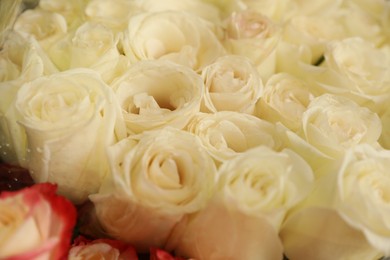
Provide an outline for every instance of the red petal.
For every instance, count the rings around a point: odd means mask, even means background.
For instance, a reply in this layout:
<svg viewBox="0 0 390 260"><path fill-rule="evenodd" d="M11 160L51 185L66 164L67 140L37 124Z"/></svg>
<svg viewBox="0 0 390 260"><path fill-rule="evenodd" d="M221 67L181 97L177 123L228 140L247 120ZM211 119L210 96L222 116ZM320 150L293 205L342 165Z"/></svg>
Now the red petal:
<svg viewBox="0 0 390 260"><path fill-rule="evenodd" d="M184 258L176 257L173 256L169 253L161 249L155 248L150 248L150 260L185 260Z"/></svg>
<svg viewBox="0 0 390 260"><path fill-rule="evenodd" d="M64 197L60 196L56 194L57 186L49 183L40 183L18 191L6 192L2 192L0 195L0 199L3 199L15 196L22 195L26 204L32 208L38 203L43 200L47 201L50 205L53 215L52 213L51 225L51 230L57 230L60 226L59 242L52 253L53 259L61 259L66 257L71 243L71 239L77 216L76 213L76 209L72 203Z"/></svg>

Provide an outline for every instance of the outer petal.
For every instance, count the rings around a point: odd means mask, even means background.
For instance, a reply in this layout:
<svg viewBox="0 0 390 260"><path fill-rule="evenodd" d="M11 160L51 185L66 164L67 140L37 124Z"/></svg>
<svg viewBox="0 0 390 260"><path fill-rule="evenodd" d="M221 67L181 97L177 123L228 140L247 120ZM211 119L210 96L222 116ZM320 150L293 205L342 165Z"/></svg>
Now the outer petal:
<svg viewBox="0 0 390 260"><path fill-rule="evenodd" d="M6 235L2 240L0 247L5 247L8 253L9 259L31 259L35 257L45 257L53 259L60 259L67 255L73 230L76 220L76 209L69 201L62 197L55 194L56 186L48 183L38 184L31 187L15 192L3 192L0 196L0 201L10 201L14 204L8 204L7 212L14 213L19 212L21 219L18 226L13 226L13 232L8 234L1 232ZM22 246L24 246L24 251L19 251ZM5 253L3 249L0 252ZM20 238L19 235L25 236ZM16 252L12 250L16 248ZM34 234L38 235L35 238Z"/></svg>

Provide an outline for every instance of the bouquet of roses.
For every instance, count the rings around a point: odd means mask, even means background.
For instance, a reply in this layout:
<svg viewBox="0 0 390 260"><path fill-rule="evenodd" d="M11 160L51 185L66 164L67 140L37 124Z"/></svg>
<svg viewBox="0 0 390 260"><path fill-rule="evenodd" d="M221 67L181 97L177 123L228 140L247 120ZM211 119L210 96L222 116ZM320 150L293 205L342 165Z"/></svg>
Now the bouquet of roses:
<svg viewBox="0 0 390 260"><path fill-rule="evenodd" d="M2 162L0 206L0 259L91 259L134 259L146 257L153 259L284 259L380 259L390 255L390 110L387 105L390 100L390 2L386 0L316 0L308 2L296 0L70 0L42 0L23 9L20 0L13 3L14 12L1 16L0 87L0 157Z"/></svg>

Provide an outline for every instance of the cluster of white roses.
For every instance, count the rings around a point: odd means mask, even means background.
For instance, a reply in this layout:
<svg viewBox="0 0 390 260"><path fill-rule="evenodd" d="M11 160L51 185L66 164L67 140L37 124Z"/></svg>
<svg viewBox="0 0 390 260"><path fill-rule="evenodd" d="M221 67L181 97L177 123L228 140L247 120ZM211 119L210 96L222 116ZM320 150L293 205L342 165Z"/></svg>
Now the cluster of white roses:
<svg viewBox="0 0 390 260"><path fill-rule="evenodd" d="M106 234L132 244L141 251L153 246L175 251L179 255L201 259L282 259L283 253L290 259L376 259L390 255L390 24L390 2L385 0L319 0L309 1L287 0L41 0L38 6L21 14L8 34L0 54L0 156L3 161L28 168L36 182L53 182L59 184L59 192L78 204L90 199L95 207L95 214Z"/></svg>

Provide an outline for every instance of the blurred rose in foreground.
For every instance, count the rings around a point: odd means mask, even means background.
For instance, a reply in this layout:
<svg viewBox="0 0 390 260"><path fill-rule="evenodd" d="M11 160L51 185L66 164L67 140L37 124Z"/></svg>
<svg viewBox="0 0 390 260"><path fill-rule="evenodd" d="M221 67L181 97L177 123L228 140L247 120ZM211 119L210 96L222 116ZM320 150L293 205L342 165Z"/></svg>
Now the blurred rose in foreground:
<svg viewBox="0 0 390 260"><path fill-rule="evenodd" d="M20 260L37 259L61 259L67 255L70 244L72 232L76 221L76 211L73 205L63 197L56 195L56 186L48 183L40 184L14 192L4 192L0 194L0 232L1 236L0 245L0 259L16 259Z"/></svg>
<svg viewBox="0 0 390 260"><path fill-rule="evenodd" d="M247 151L226 162L220 166L218 173L220 178L216 188L216 193L213 199L204 210L189 216L176 227L168 242L167 249L172 249L180 255L193 257L197 259L245 259L268 260L282 260L283 250L281 241L278 235L279 229L287 210L306 197L311 188L313 180L313 174L307 163L295 153L287 149L277 153L264 145Z"/></svg>
<svg viewBox="0 0 390 260"><path fill-rule="evenodd" d="M70 249L68 257L69 260L84 259L96 259L119 260L138 260L137 254L134 248L127 244L117 240L107 239L103 239L89 240L84 237L80 236L75 239L71 249Z"/></svg>
<svg viewBox="0 0 390 260"><path fill-rule="evenodd" d="M389 187L390 179L388 172L390 165L390 151L375 148L367 144L362 144L348 150L340 162L320 169L326 173L316 175L322 176L316 182L315 187L309 197L294 208L285 221L281 230L281 236L287 257L291 259L378 259L383 255L390 256L390 218Z"/></svg>

